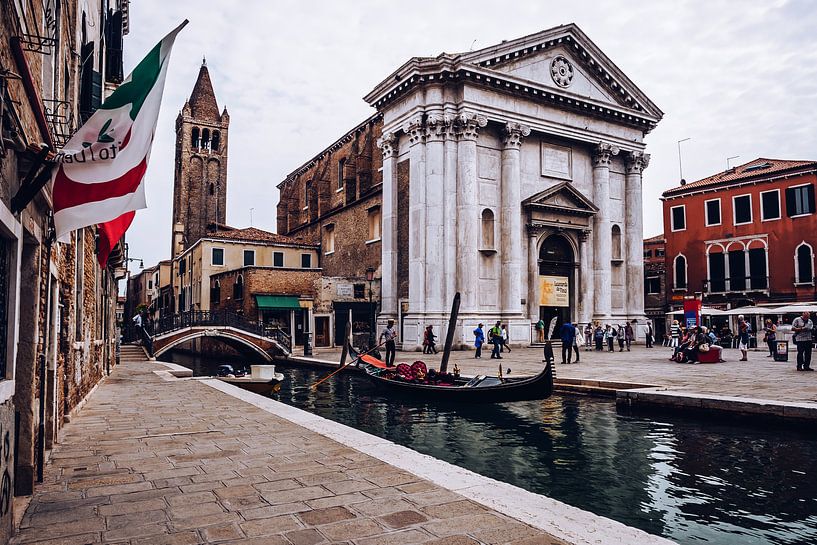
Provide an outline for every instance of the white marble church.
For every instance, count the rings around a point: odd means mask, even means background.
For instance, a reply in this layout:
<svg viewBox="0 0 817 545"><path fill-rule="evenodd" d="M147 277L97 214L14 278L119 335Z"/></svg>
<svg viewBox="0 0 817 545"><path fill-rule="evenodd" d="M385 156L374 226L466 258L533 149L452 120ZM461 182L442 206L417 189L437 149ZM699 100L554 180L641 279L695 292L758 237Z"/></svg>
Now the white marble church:
<svg viewBox="0 0 817 545"><path fill-rule="evenodd" d="M543 319L620 323L635 319L643 323L642 172L649 162L643 139L664 114L576 25L568 24L472 52L412 58L386 78L364 98L384 116L380 146L383 153L382 220L382 301L379 325L391 317L401 323L403 349L411 349L421 342L423 326L432 325L443 336L453 295L460 291L462 299L457 343L471 344L476 323L508 322L511 343L529 343L534 322ZM400 295L401 275L407 277L407 297ZM407 248L399 242L402 230L407 230Z"/></svg>

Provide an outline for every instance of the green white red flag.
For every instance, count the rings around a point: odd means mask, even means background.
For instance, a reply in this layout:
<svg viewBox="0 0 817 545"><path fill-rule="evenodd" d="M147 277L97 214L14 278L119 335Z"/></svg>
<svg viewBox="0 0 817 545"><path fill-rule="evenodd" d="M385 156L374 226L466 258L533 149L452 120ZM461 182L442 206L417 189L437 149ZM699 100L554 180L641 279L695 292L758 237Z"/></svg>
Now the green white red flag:
<svg viewBox="0 0 817 545"><path fill-rule="evenodd" d="M55 228L58 239L64 240L74 230L97 224L112 223L106 227L100 224L100 232L106 237L117 237L108 242L111 246L121 237L132 219L133 211L147 207L143 179L148 165L153 139L158 118L171 49L177 34L188 22L184 21L156 45L125 80L74 135L57 156L57 166L52 174Z"/></svg>

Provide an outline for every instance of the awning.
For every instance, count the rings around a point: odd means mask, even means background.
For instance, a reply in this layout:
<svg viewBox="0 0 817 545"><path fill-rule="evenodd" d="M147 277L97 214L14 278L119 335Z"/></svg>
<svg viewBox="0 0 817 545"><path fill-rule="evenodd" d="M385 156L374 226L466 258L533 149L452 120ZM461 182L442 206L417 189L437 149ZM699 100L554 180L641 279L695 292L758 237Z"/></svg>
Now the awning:
<svg viewBox="0 0 817 545"><path fill-rule="evenodd" d="M270 310L274 309L278 310L283 309L289 310L290 309L298 310L302 308L299 302L299 297L295 296L273 295L255 295L257 305L260 310Z"/></svg>

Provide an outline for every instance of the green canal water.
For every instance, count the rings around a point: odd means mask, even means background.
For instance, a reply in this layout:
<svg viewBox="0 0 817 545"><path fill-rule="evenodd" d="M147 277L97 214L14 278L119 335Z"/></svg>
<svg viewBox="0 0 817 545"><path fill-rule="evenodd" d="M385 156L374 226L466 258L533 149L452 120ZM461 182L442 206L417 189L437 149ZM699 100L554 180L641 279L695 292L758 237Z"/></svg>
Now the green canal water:
<svg viewBox="0 0 817 545"><path fill-rule="evenodd" d="M618 413L613 400L571 395L557 395L542 401L461 406L388 398L363 376L340 374L313 391L309 387L325 372L277 367L287 377L277 400L384 438L486 476L500 480L687 545L817 545L817 430L778 429L770 425L755 426L662 416L625 415ZM178 356L176 362L193 367L196 374L211 374L215 364Z"/></svg>

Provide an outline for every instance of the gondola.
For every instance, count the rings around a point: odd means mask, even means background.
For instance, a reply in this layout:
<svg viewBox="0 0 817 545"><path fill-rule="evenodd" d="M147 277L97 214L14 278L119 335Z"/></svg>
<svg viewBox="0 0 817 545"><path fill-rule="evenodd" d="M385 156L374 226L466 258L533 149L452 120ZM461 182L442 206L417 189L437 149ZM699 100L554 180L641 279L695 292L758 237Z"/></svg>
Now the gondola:
<svg viewBox="0 0 817 545"><path fill-rule="evenodd" d="M390 377L396 376L396 368L386 368L384 362L371 356L363 355L358 363L371 381L378 386L389 391L411 397L455 402L472 403L502 402L545 399L553 394L553 374L552 365L549 361L538 375L527 377L499 378L501 377L479 375L472 378L454 378L442 384L425 383L418 380L410 381ZM354 348L349 347L349 355L353 358L359 357Z"/></svg>

